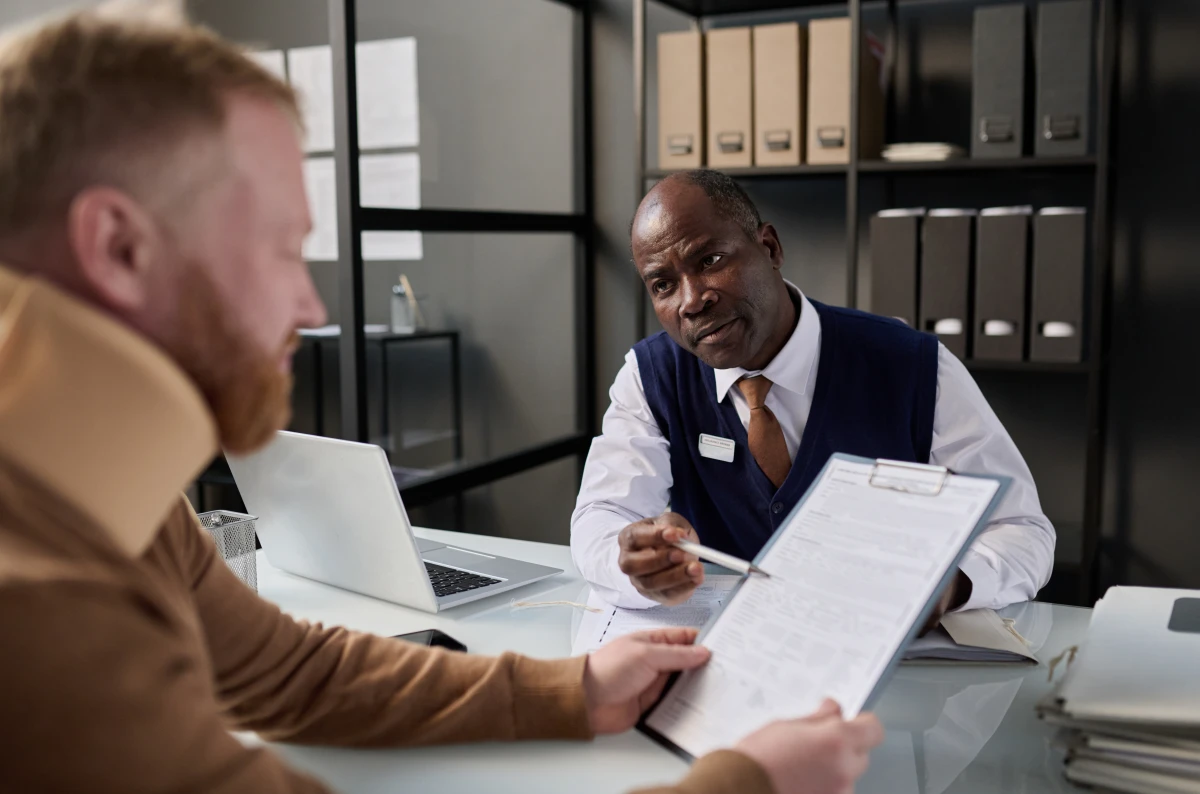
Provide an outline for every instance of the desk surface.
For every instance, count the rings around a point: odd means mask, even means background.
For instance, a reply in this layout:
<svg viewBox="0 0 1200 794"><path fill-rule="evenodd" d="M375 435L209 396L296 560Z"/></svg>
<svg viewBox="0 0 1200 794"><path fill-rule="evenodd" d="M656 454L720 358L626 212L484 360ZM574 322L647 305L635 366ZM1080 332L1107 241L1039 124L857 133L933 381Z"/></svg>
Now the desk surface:
<svg viewBox="0 0 1200 794"><path fill-rule="evenodd" d="M1033 704L1049 689L1046 665L1035 667L902 666L876 710L887 728L887 740L873 755L870 769L856 790L860 794L1001 794L1075 791L1062 777L1060 754L1050 746L1051 733L1034 717ZM276 745L275 749L289 761L348 794L377 794L405 791L472 791L538 793L611 794L639 786L672 781L685 774L685 763L633 731L591 743L546 742L390 750L354 750ZM390 636L435 627L465 643L472 652L492 654L510 650L537 657L568 656L579 615L570 607L513 609L513 600L586 600L587 588L573 566L566 546L419 529L419 536L565 569L566 574L433 616L275 571L259 551L258 578L260 594L297 617ZM1033 602L1004 610L1044 661L1083 639L1091 611Z"/></svg>

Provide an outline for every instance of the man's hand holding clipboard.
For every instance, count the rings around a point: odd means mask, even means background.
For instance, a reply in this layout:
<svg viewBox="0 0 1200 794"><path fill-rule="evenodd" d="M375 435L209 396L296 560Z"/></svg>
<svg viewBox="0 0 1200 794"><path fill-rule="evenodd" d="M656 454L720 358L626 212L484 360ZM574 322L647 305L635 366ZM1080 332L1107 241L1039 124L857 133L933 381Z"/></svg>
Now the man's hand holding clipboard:
<svg viewBox="0 0 1200 794"><path fill-rule="evenodd" d="M870 751L883 742L884 730L878 719L872 714L860 714L852 720L844 720L839 706L834 700L826 700L812 715L803 718L772 723L741 740L734 748L760 763L770 778L774 791L780 794L838 794L853 792L854 782L867 770Z"/></svg>
<svg viewBox="0 0 1200 794"><path fill-rule="evenodd" d="M804 718L774 722L745 737L733 749L756 763L758 768L745 764L744 774L764 776L774 794L841 794L852 791L854 783L866 769L870 750L882 742L883 730L875 716L864 714L845 721L837 704L832 700L824 702L816 712ZM589 656L584 674L589 724L596 734L621 733L634 725L640 714L658 699L666 686L670 671L697 669L710 659L707 649L693 645L697 632L693 629L666 629L625 636ZM767 787L749 785L754 781L744 780L747 790L763 790Z"/></svg>
<svg viewBox="0 0 1200 794"><path fill-rule="evenodd" d="M821 710L824 699L833 698L851 720L876 701L910 642L962 594L956 583L959 562L1005 494L1008 479L954 474L941 467L858 458L835 453L792 514L787 517L752 564L770 575L747 575L701 633L698 642L712 650L713 657L704 667L677 677L639 725L645 733L687 759L738 745L771 721L794 719Z"/></svg>

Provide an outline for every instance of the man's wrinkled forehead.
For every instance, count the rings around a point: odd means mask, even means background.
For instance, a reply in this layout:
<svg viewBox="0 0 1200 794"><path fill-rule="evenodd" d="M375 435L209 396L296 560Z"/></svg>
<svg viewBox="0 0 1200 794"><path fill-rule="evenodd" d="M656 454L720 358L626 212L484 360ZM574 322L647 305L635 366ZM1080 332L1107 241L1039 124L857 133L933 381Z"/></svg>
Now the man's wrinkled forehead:
<svg viewBox="0 0 1200 794"><path fill-rule="evenodd" d="M711 201L698 187L659 184L643 201L634 218L631 230L631 248L636 260L644 253L661 254L669 252L678 256L688 256L714 239L726 235L736 226L716 212Z"/></svg>

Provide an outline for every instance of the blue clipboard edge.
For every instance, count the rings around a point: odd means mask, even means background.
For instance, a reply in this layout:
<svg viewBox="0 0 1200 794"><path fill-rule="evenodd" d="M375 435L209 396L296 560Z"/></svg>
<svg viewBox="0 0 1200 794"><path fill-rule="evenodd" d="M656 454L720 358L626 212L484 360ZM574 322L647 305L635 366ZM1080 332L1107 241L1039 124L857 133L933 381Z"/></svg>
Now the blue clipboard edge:
<svg viewBox="0 0 1200 794"><path fill-rule="evenodd" d="M969 548L982 533L1011 486L1011 477L980 475L951 472L955 476L962 476L997 481L998 487L991 501L934 590L933 595L919 612L900 646L881 674L874 688L864 702L863 711L870 710L882 694L901 661L905 652L931 614L942 592L956 574L959 564ZM834 460L873 465L877 461L869 458L841 453L833 453L804 494L752 562L759 564L766 554L822 481ZM652 705L643 712L635 726L638 731L690 764L697 760L694 756L649 725L647 719L666 697L682 674L674 672L669 679L662 692ZM747 577L743 577L731 592L721 609L711 617L698 634L696 642L700 642L713 627L728 606L732 603Z"/></svg>

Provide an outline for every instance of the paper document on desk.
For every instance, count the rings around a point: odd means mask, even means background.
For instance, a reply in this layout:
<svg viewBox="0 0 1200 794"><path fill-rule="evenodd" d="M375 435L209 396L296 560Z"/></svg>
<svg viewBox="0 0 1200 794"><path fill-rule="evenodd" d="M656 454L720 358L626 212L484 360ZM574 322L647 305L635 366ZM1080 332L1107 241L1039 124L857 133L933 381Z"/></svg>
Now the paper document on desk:
<svg viewBox="0 0 1200 794"><path fill-rule="evenodd" d="M700 670L682 674L640 724L642 730L671 749L692 758L733 745L743 737L775 719L797 718L812 713L827 696L839 702L846 717L853 717L876 698L902 655L965 551L1003 495L1008 480L956 475L932 468L890 464L834 454L807 495L754 561L771 576L744 579L700 640L713 651L711 661Z"/></svg>
<svg viewBox="0 0 1200 794"><path fill-rule="evenodd" d="M619 637L635 632L672 627L702 628L725 602L741 577L737 575L717 575L707 574L704 582L687 602L673 607L660 606L641 610L614 607L592 590L587 606L602 609L600 613L586 612L574 639L572 653L578 655L589 653Z"/></svg>
<svg viewBox="0 0 1200 794"><path fill-rule="evenodd" d="M905 662L937 663L942 662L993 664L1037 664L1038 660L1024 640L1015 630L1011 624L998 616L994 610L978 609L944 615L940 626L928 635L915 640L909 645L904 657Z"/></svg>

